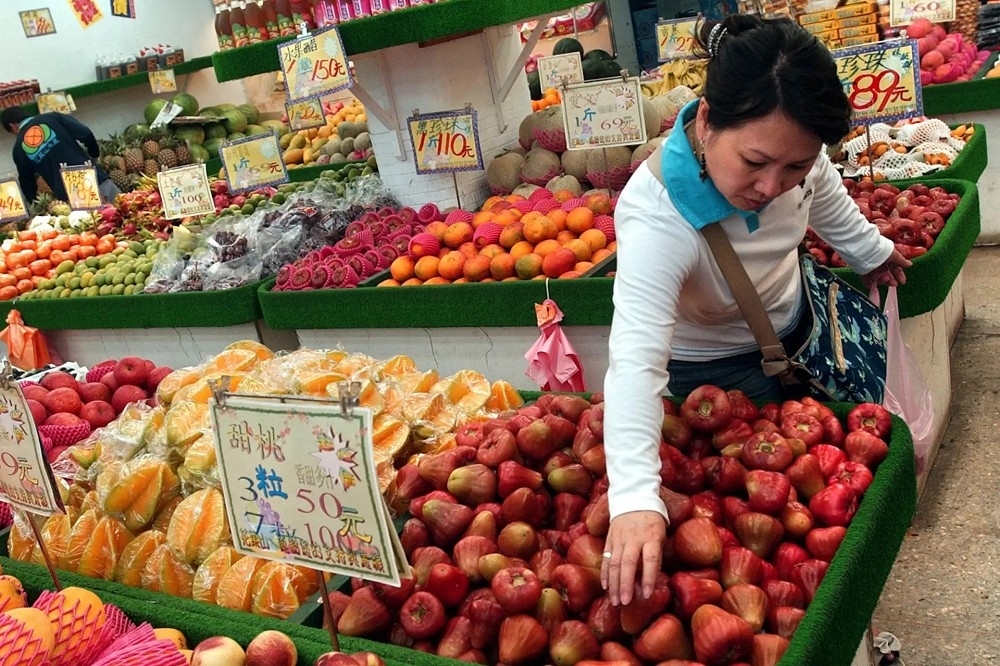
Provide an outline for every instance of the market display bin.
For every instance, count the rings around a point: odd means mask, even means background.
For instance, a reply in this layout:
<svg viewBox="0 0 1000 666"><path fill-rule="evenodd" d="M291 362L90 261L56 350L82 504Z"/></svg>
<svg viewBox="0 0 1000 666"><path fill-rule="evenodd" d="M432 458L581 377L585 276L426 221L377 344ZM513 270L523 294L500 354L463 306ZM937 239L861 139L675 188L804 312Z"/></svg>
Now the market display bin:
<svg viewBox="0 0 1000 666"><path fill-rule="evenodd" d="M880 465L840 547L779 666L802 666L806 665L849 666L866 629L913 516L917 500L912 442L905 422L893 416L888 456ZM249 615L216 606L61 571L61 584L90 588L107 602L118 604L134 621L145 621L155 626L178 628L194 643L212 635L225 634L245 646L260 630L277 629L289 635L299 647L299 664L311 665L317 656L330 649L326 631L280 620ZM423 653L361 639L341 638L342 651L371 650L393 665L440 666L453 662ZM0 564L5 572L18 577L32 598L52 586L46 568L0 557ZM833 403L831 407L842 420L853 404Z"/></svg>
<svg viewBox="0 0 1000 666"><path fill-rule="evenodd" d="M982 175L988 163L988 156L987 135L985 125L974 123L975 130L962 150L956 157L950 166L942 170L928 174L927 179L948 179L961 180L976 183Z"/></svg>

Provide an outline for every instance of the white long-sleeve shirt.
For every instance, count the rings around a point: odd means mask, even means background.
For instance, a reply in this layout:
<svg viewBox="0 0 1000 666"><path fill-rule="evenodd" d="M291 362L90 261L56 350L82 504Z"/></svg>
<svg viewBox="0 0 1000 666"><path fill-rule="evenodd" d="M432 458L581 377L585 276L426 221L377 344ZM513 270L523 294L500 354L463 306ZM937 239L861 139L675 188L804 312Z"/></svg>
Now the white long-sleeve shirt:
<svg viewBox="0 0 1000 666"><path fill-rule="evenodd" d="M865 274L880 266L892 252L894 245L860 214L825 153L821 152L806 179L756 213L733 209L712 184L697 177L699 168L682 126L693 115L697 101L684 108L664 148L664 188L644 162L630 179L616 204L615 221L618 260L613 295L614 313L609 342L609 367L605 380L604 440L608 461L610 517L631 511L652 510L667 515L659 494L660 481L658 452L663 414L661 398L668 384L668 360L706 361L757 350L757 345L699 227L719 220L757 290L780 338L794 329L803 298L796 251L809 226L836 250L856 273Z"/></svg>

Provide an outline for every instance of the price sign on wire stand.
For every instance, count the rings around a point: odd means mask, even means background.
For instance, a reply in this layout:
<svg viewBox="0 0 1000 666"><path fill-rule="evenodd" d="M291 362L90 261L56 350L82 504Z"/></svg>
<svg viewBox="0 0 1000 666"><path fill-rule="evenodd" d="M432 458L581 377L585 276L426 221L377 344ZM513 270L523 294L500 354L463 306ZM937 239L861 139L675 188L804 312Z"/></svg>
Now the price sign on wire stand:
<svg viewBox="0 0 1000 666"><path fill-rule="evenodd" d="M282 160L280 148L277 137L272 133L268 133L244 138L222 144L220 148L220 155L230 189L239 192L244 192L268 185L275 185L288 182L289 178L285 164Z"/></svg>
<svg viewBox="0 0 1000 666"><path fill-rule="evenodd" d="M573 150L641 144L647 141L644 118L642 111L640 83L638 77L626 77L624 70L622 77L566 86L563 91L562 109L568 150Z"/></svg>
<svg viewBox="0 0 1000 666"><path fill-rule="evenodd" d="M469 104L463 109L424 114L415 108L412 117L408 118L408 124L417 173L424 174L480 170L484 168L480 148L477 113Z"/></svg>
<svg viewBox="0 0 1000 666"><path fill-rule="evenodd" d="M157 181L166 219L170 220L207 214L216 212L214 202L208 182L206 167L204 163L186 165L157 173Z"/></svg>
<svg viewBox="0 0 1000 666"><path fill-rule="evenodd" d="M78 166L61 165L61 175L68 197L71 209L81 211L98 209L101 205L101 198L96 170L89 164Z"/></svg>
<svg viewBox="0 0 1000 666"><path fill-rule="evenodd" d="M342 402L280 396L259 396L223 393L216 382L210 406L220 478L236 551L246 554L397 586L402 578L411 574L377 481L372 441L372 415L369 409L353 407L360 389L360 382L343 382L338 392Z"/></svg>
<svg viewBox="0 0 1000 666"><path fill-rule="evenodd" d="M699 57L696 51L697 43L695 35L699 19L684 18L680 19L659 21L656 25L656 31L658 50L658 61L663 62L678 59Z"/></svg>
<svg viewBox="0 0 1000 666"><path fill-rule="evenodd" d="M0 178L0 223L14 222L26 219L30 217L27 205L20 187L19 183L16 178L9 177L7 178Z"/></svg>
<svg viewBox="0 0 1000 666"><path fill-rule="evenodd" d="M289 100L296 101L310 97L329 94L350 87L353 81L339 30L335 25L278 46L279 61L282 65L287 96Z"/></svg>
<svg viewBox="0 0 1000 666"><path fill-rule="evenodd" d="M951 22L955 20L955 0L890 0L889 4L890 16L890 25L894 27L908 25L918 18L924 18L932 22L939 23Z"/></svg>
<svg viewBox="0 0 1000 666"><path fill-rule="evenodd" d="M304 129L308 129L324 125L326 121L320 96L316 96L295 102L286 102L285 107L289 122L289 126L292 131L298 131Z"/></svg>
<svg viewBox="0 0 1000 666"><path fill-rule="evenodd" d="M836 63L839 76L852 108L853 125L868 125L881 122L889 123L923 114L917 43L913 40L894 39L866 45L836 50L832 52Z"/></svg>
<svg viewBox="0 0 1000 666"><path fill-rule="evenodd" d="M48 92L37 95L36 101L40 114L53 112L58 113L69 114L76 109L72 96L61 92Z"/></svg>
<svg viewBox="0 0 1000 666"><path fill-rule="evenodd" d="M154 70L148 72L151 88L153 93L158 94L178 91L174 71L168 68L163 70Z"/></svg>
<svg viewBox="0 0 1000 666"><path fill-rule="evenodd" d="M568 84L584 83L584 79L580 54L576 52L571 53L549 56L539 58L537 63L541 87L544 90L548 88L557 88L562 85L566 76Z"/></svg>

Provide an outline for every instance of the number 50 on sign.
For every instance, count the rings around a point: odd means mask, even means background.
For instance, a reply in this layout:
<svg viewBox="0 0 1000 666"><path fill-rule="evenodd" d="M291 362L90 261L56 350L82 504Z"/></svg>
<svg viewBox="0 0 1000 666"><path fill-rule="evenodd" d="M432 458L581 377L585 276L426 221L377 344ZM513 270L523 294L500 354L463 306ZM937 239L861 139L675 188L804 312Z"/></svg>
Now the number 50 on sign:
<svg viewBox="0 0 1000 666"><path fill-rule="evenodd" d="M916 40L888 40L872 44L833 51L839 77L850 102L854 125L861 125L882 122L889 123L908 118L922 115L922 89L919 78L918 52Z"/></svg>

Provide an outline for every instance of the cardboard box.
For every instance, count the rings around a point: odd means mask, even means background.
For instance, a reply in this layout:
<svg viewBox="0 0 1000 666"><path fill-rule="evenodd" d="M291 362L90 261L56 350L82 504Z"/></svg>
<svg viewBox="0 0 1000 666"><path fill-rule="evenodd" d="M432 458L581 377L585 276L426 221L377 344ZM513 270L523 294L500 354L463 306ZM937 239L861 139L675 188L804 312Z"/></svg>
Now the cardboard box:
<svg viewBox="0 0 1000 666"><path fill-rule="evenodd" d="M837 48L845 48L847 47L864 45L873 43L879 41L877 33L876 35L861 36L857 37L845 38L840 39L840 46Z"/></svg>
<svg viewBox="0 0 1000 666"><path fill-rule="evenodd" d="M817 33L814 35L830 50L841 47L839 36L836 30L831 30L823 32Z"/></svg>
<svg viewBox="0 0 1000 666"><path fill-rule="evenodd" d="M848 18L875 12L877 7L875 4L868 2L860 2L853 4L849 4L835 10L836 18Z"/></svg>
<svg viewBox="0 0 1000 666"><path fill-rule="evenodd" d="M859 26L846 28L840 28L838 31L838 36L843 40L858 37L878 36L877 27L873 24Z"/></svg>
<svg viewBox="0 0 1000 666"><path fill-rule="evenodd" d="M178 49L166 55L164 59L166 67L171 67L185 62L185 55L183 49Z"/></svg>
<svg viewBox="0 0 1000 666"><path fill-rule="evenodd" d="M839 27L836 20L827 20L824 21L803 25L803 28L814 35L818 35L823 32L836 31Z"/></svg>
<svg viewBox="0 0 1000 666"><path fill-rule="evenodd" d="M826 10L828 11L812 12L805 13L799 16L798 21L801 25L806 26L811 24L820 23L836 19L835 10Z"/></svg>
<svg viewBox="0 0 1000 666"><path fill-rule="evenodd" d="M839 29L849 28L868 25L874 25L876 22L876 15L872 13L859 16L838 19Z"/></svg>

